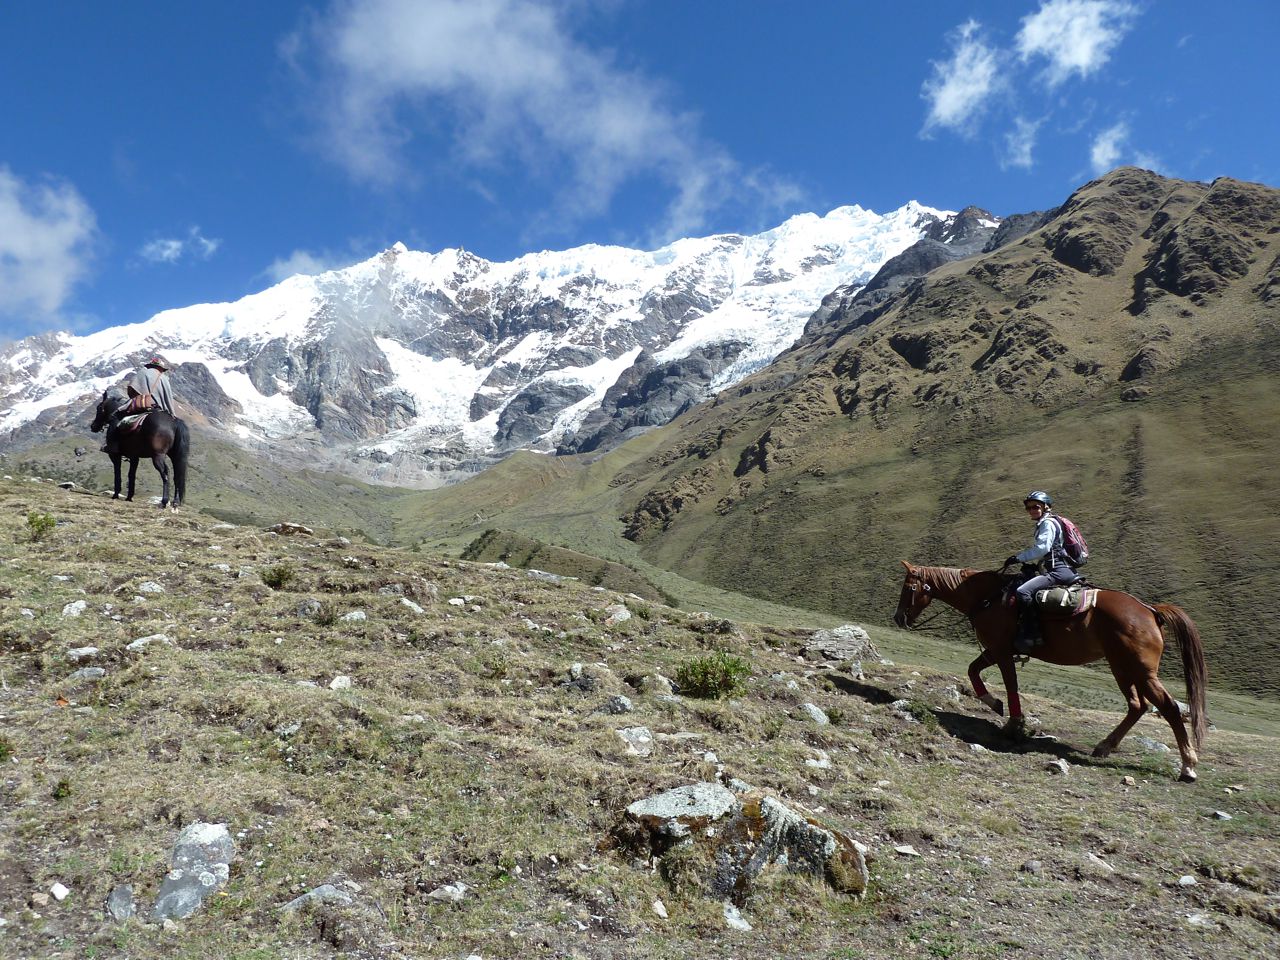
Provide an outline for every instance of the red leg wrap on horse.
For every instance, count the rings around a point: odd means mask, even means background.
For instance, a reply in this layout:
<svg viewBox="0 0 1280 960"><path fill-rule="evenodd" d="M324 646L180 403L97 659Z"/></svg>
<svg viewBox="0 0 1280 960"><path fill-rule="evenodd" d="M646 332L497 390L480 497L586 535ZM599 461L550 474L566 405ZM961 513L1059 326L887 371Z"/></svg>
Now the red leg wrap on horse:
<svg viewBox="0 0 1280 960"><path fill-rule="evenodd" d="M1022 717L1022 711L1019 694L1015 692L1009 692L1008 697L1011 718Z"/></svg>
<svg viewBox="0 0 1280 960"><path fill-rule="evenodd" d="M988 690L980 678L971 675L971 682L976 697L980 699L988 695Z"/></svg>

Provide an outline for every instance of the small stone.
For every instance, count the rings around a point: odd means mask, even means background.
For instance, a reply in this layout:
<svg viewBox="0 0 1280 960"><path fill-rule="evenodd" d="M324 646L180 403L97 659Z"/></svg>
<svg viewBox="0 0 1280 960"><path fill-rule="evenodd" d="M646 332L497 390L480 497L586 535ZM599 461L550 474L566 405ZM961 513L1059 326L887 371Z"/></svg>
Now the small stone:
<svg viewBox="0 0 1280 960"><path fill-rule="evenodd" d="M165 588L160 584L154 581L146 581L139 585L138 592L144 594L161 594L165 593Z"/></svg>
<svg viewBox="0 0 1280 960"><path fill-rule="evenodd" d="M1092 865L1102 870L1107 873L1115 873L1115 868L1100 857L1090 852L1086 854L1086 860Z"/></svg>
<svg viewBox="0 0 1280 960"><path fill-rule="evenodd" d="M732 929L744 932L749 932L753 929L751 925L741 914L738 908L730 902L726 901L723 906L723 914L727 926Z"/></svg>
<svg viewBox="0 0 1280 960"><path fill-rule="evenodd" d="M1192 875L1184 875L1178 878L1177 884L1182 887L1196 886L1198 882L1197 878Z"/></svg>
<svg viewBox="0 0 1280 960"><path fill-rule="evenodd" d="M621 738L626 746L626 752L631 755L646 757L652 755L654 744L654 738L650 730L646 727L623 728L616 731L617 735Z"/></svg>
<svg viewBox="0 0 1280 960"><path fill-rule="evenodd" d="M894 851L900 855L912 857L919 857L922 855L910 844L902 844L894 847Z"/></svg>
<svg viewBox="0 0 1280 960"><path fill-rule="evenodd" d="M988 752L986 747L979 743L969 743L969 750L974 753L983 753Z"/></svg>
<svg viewBox="0 0 1280 960"><path fill-rule="evenodd" d="M87 602L83 600L77 600L65 605L62 610L62 616L65 618L73 618L81 616L87 606Z"/></svg>
<svg viewBox="0 0 1280 960"><path fill-rule="evenodd" d="M104 668L98 667L85 667L77 670L70 675L69 680L97 681L105 678L107 672Z"/></svg>
<svg viewBox="0 0 1280 960"><path fill-rule="evenodd" d="M806 715L815 723L820 726L829 725L830 721L826 713L819 707L813 703L805 702L801 708Z"/></svg>
<svg viewBox="0 0 1280 960"><path fill-rule="evenodd" d="M91 646L69 649L66 655L68 662L75 663L92 659L97 656L100 651L97 647Z"/></svg>
<svg viewBox="0 0 1280 960"><path fill-rule="evenodd" d="M1064 759L1058 758L1047 763L1046 767L1050 772L1060 774L1064 776L1069 775L1071 769L1070 764Z"/></svg>
<svg viewBox="0 0 1280 960"><path fill-rule="evenodd" d="M328 685L328 689L337 690L349 689L353 687L353 681L350 676L342 675L338 675L333 678Z"/></svg>
<svg viewBox="0 0 1280 960"><path fill-rule="evenodd" d="M1038 876L1042 874L1043 870L1043 865L1041 861L1037 860L1028 860L1018 869L1022 872Z"/></svg>
<svg viewBox="0 0 1280 960"><path fill-rule="evenodd" d="M318 904L331 903L350 904L354 901L350 894L330 884L323 884L296 898L283 905L280 909L285 912L295 912L307 906Z"/></svg>
<svg viewBox="0 0 1280 960"><path fill-rule="evenodd" d="M633 706L632 701L624 695L614 695L607 700L603 708L606 713L617 715L623 714L633 711Z"/></svg>
<svg viewBox="0 0 1280 960"><path fill-rule="evenodd" d="M60 882L56 882L50 887L50 892L56 900L60 902L66 899L72 891Z"/></svg>
<svg viewBox="0 0 1280 960"><path fill-rule="evenodd" d="M137 653L141 652L153 644L173 646L173 642L171 638L162 633L147 636L139 638L126 645L126 651Z"/></svg>
<svg viewBox="0 0 1280 960"><path fill-rule="evenodd" d="M50 899L49 895L42 892L32 894L30 900L30 904L35 907L46 907L49 905Z"/></svg>
<svg viewBox="0 0 1280 960"><path fill-rule="evenodd" d="M1122 785L1128 787L1136 787L1136 781L1134 777L1130 775L1127 775L1122 778Z"/></svg>
<svg viewBox="0 0 1280 960"><path fill-rule="evenodd" d="M1196 927L1212 929L1216 929L1217 925L1212 919L1201 913L1191 913L1184 916L1189 925Z"/></svg>
<svg viewBox="0 0 1280 960"><path fill-rule="evenodd" d="M400 602L414 613L417 614L421 614L425 612L423 607L407 597L403 597Z"/></svg>
<svg viewBox="0 0 1280 960"><path fill-rule="evenodd" d="M341 619L344 621L354 622L367 620L367 614L362 610L355 610L344 615Z"/></svg>
<svg viewBox="0 0 1280 960"><path fill-rule="evenodd" d="M461 607L466 605L466 600L461 597L454 597L447 601L449 605Z"/></svg>
<svg viewBox="0 0 1280 960"><path fill-rule="evenodd" d="M824 770L831 769L832 764L828 754L820 749L813 748L818 755L816 758L808 758L804 761L806 765L815 769Z"/></svg>
<svg viewBox="0 0 1280 960"><path fill-rule="evenodd" d="M469 888L462 880L440 886L426 895L430 898L446 902L460 902L465 896Z"/></svg>
<svg viewBox="0 0 1280 960"><path fill-rule="evenodd" d="M1213 812L1213 817L1218 820L1223 821L1229 821L1233 819L1233 816L1225 811L1218 810Z"/></svg>
<svg viewBox="0 0 1280 960"><path fill-rule="evenodd" d="M296 614L300 617L313 617L321 611L322 605L319 600L312 598L306 598L299 603L296 608Z"/></svg>
<svg viewBox="0 0 1280 960"><path fill-rule="evenodd" d="M661 919L665 920L668 919L668 912L662 900L656 899L651 906L652 912Z"/></svg>
<svg viewBox="0 0 1280 960"><path fill-rule="evenodd" d="M631 619L632 615L629 609L624 604L615 604L606 608L605 612L609 615L604 622L606 626L613 626Z"/></svg>

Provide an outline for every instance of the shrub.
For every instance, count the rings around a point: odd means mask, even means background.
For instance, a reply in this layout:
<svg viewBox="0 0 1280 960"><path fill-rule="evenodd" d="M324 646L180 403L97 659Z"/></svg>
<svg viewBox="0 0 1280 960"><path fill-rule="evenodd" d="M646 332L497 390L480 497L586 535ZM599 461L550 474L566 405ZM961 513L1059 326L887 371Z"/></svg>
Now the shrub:
<svg viewBox="0 0 1280 960"><path fill-rule="evenodd" d="M676 680L681 693L688 696L707 699L717 699L738 696L745 693L747 679L752 673L749 663L742 658L723 651L717 652L685 662L677 669Z"/></svg>
<svg viewBox="0 0 1280 960"><path fill-rule="evenodd" d="M338 622L339 615L339 611L337 606L331 602L326 601L322 601L313 614L314 619L317 624L323 626L331 626Z"/></svg>
<svg viewBox="0 0 1280 960"><path fill-rule="evenodd" d="M7 762L13 756L14 752L12 742L4 736L0 736L0 763Z"/></svg>
<svg viewBox="0 0 1280 960"><path fill-rule="evenodd" d="M274 590L284 590L296 577L296 570L291 564L283 563L263 569L260 575L263 582Z"/></svg>
<svg viewBox="0 0 1280 960"><path fill-rule="evenodd" d="M30 533L31 541L40 541L53 531L57 522L53 515L47 513L43 514L32 511L28 514L26 522Z"/></svg>

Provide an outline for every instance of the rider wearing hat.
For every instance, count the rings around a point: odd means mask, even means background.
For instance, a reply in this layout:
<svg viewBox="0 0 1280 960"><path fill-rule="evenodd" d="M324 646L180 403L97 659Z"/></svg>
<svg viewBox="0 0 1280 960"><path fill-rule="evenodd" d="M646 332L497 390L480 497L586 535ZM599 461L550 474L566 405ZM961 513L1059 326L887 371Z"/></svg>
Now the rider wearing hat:
<svg viewBox="0 0 1280 960"><path fill-rule="evenodd" d="M102 449L108 452L116 440L116 433L121 419L134 414L147 413L157 408L175 417L175 406L167 375L170 365L162 355L154 354L136 371L126 387L130 402L121 406L111 417Z"/></svg>
<svg viewBox="0 0 1280 960"><path fill-rule="evenodd" d="M1027 653L1040 642L1038 612L1035 608L1035 592L1053 587L1070 585L1078 580L1079 576L1063 551L1063 527L1053 518L1052 499L1048 493L1037 490L1028 494L1023 502L1026 510L1036 524L1033 545L1005 560L1005 568L1016 564L1033 565L1040 571L1039 575L1033 576L1017 588L1018 622L1014 644L1019 653Z"/></svg>
<svg viewBox="0 0 1280 960"><path fill-rule="evenodd" d="M158 408L171 415L175 415L174 404L166 374L170 368L169 364L161 355L152 355L135 374L127 388L131 398L142 398L142 402L135 405L140 411ZM147 396L151 398L151 404L146 403Z"/></svg>

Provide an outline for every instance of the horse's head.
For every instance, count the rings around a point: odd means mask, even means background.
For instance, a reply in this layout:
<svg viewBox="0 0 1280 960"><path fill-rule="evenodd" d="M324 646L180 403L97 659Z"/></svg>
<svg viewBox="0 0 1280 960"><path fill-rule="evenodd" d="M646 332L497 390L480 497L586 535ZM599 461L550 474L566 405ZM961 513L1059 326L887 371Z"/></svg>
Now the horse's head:
<svg viewBox="0 0 1280 960"><path fill-rule="evenodd" d="M932 586L922 578L919 569L904 560L905 576L897 608L892 621L901 628L910 628L932 600Z"/></svg>
<svg viewBox="0 0 1280 960"><path fill-rule="evenodd" d="M112 414L125 398L117 391L109 387L103 394L96 408L95 417L90 427L91 431L95 433L100 432L108 423Z"/></svg>

